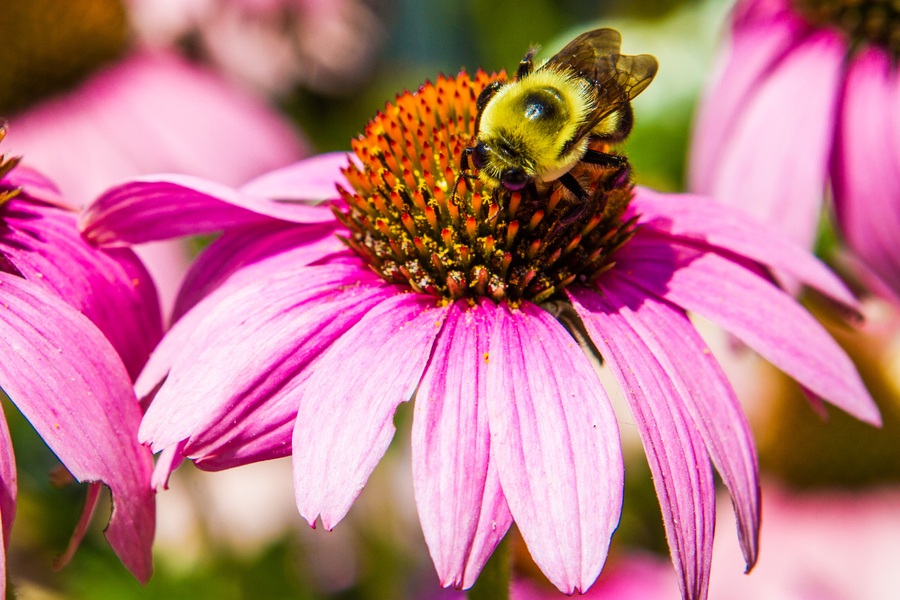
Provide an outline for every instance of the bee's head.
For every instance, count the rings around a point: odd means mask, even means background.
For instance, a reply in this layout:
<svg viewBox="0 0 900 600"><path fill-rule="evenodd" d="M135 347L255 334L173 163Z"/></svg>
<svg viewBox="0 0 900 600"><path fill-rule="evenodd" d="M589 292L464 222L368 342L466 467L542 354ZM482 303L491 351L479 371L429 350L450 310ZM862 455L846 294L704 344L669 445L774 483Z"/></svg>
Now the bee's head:
<svg viewBox="0 0 900 600"><path fill-rule="evenodd" d="M502 138L487 142L483 139L478 141L472 150L471 158L473 166L478 169L494 184L500 184L512 191L522 190L533 177L528 171L528 162L517 149Z"/></svg>

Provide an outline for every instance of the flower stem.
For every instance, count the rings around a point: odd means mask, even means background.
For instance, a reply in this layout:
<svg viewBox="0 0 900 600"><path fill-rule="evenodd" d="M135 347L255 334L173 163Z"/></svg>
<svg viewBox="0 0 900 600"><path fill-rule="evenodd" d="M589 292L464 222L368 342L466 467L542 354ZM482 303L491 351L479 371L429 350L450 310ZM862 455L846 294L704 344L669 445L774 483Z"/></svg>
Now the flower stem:
<svg viewBox="0 0 900 600"><path fill-rule="evenodd" d="M510 574L509 543L505 537L497 547L481 572L475 584L467 593L468 600L508 600L510 596L509 592L510 586Z"/></svg>

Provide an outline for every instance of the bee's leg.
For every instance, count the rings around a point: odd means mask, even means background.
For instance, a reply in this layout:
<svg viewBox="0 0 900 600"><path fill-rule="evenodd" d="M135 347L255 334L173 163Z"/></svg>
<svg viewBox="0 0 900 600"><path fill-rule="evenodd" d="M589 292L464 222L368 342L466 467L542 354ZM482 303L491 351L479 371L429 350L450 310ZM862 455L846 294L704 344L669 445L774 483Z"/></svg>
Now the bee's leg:
<svg viewBox="0 0 900 600"><path fill-rule="evenodd" d="M474 151L474 147L467 147L462 151L461 155L459 169L460 167L460 172L454 183L453 189L451 197L451 201L455 202L459 183L464 178L468 180L476 179L476 176L468 172L469 170L469 157Z"/></svg>
<svg viewBox="0 0 900 600"><path fill-rule="evenodd" d="M475 120L473 137L477 139L479 132L481 118L485 107L490 100L504 84L502 81L494 81L486 85L480 93L476 101L476 107L477 111Z"/></svg>
<svg viewBox="0 0 900 600"><path fill-rule="evenodd" d="M596 165L608 167L621 167L627 164L627 159L622 156L601 152L596 150L588 149L581 160L586 163Z"/></svg>
<svg viewBox="0 0 900 600"><path fill-rule="evenodd" d="M539 46L531 46L523 59L521 60L514 79L518 80L532 72L534 67L534 57L539 50Z"/></svg>
<svg viewBox="0 0 900 600"><path fill-rule="evenodd" d="M574 176L569 171L559 178L560 183L568 189L575 197L578 201L578 205L574 207L566 216L559 221L558 228L564 227L576 221L583 215L589 204L589 199L587 194Z"/></svg>
<svg viewBox="0 0 900 600"><path fill-rule="evenodd" d="M618 187L623 184L629 175L630 171L630 167L626 157L588 149L582 159L582 162L595 165L609 167L615 167L617 175L613 186Z"/></svg>

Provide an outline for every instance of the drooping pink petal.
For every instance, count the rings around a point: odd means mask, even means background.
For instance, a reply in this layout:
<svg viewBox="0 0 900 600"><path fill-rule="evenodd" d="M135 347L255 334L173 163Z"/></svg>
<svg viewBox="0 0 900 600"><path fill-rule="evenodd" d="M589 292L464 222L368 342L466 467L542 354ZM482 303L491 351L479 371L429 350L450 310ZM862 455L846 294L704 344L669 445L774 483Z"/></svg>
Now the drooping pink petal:
<svg viewBox="0 0 900 600"><path fill-rule="evenodd" d="M48 100L21 114L10 116L10 132L3 145L14 155L23 155L27 163L55 180L66 198L83 207L109 186L129 178L151 173L184 173L216 180L228 185L239 185L260 174L298 160L310 152L288 119L267 105L265 101L230 83L218 75L167 52L144 52L131 55L103 70L67 94Z"/></svg>
<svg viewBox="0 0 900 600"><path fill-rule="evenodd" d="M162 334L162 324L157 294L152 280L137 257L128 249L99 250L84 241L76 229L74 214L68 211L12 199L4 208L5 229L0 232L0 249L23 276L46 290L54 292L93 321L112 343L123 360L131 376L136 377Z"/></svg>
<svg viewBox="0 0 900 600"><path fill-rule="evenodd" d="M69 210L79 210L80 206L61 195L60 191L54 183L42 174L20 163L0 182L0 186L13 189L21 188L21 195L44 202L50 205Z"/></svg>
<svg viewBox="0 0 900 600"><path fill-rule="evenodd" d="M17 474L12 444L6 420L0 405L0 534L2 534L2 544L0 544L0 593L6 594L6 553L8 549L11 531L16 511L17 487Z"/></svg>
<svg viewBox="0 0 900 600"><path fill-rule="evenodd" d="M135 244L183 236L206 234L241 225L276 219L298 223L329 223L334 221L334 216L329 207L271 201L246 194L227 186L212 181L185 175L159 175L141 177L107 190L85 209L78 221L84 235L92 242L99 245L114 245Z"/></svg>
<svg viewBox="0 0 900 600"><path fill-rule="evenodd" d="M726 37L718 57L711 84L702 98L693 135L689 173L690 189L705 194L711 193L722 150L739 116L758 88L786 56L808 35L810 28L784 0L740 1L734 6L730 36Z"/></svg>
<svg viewBox="0 0 900 600"><path fill-rule="evenodd" d="M87 494L81 514L68 544L62 555L53 560L53 570L60 570L69 564L80 545L94 516L100 496L102 483L98 482L91 482L88 486Z"/></svg>
<svg viewBox="0 0 900 600"><path fill-rule="evenodd" d="M393 415L397 405L410 399L418 383L449 308L435 305L434 297L412 294L398 294L376 306L355 326L330 347L318 362L310 377L301 385L299 407L293 438L293 460L295 495L300 514L313 526L320 515L325 528L330 530L344 517L388 446L394 434Z"/></svg>
<svg viewBox="0 0 900 600"><path fill-rule="evenodd" d="M738 209L715 202L706 197L684 194L661 194L646 188L636 188L636 194L629 208L640 216L639 223L687 240L695 240L733 252L789 275L857 311L859 307L854 295L832 271L806 249L794 243L768 225L760 222Z"/></svg>
<svg viewBox="0 0 900 600"><path fill-rule="evenodd" d="M817 395L862 420L875 424L880 423L879 412L848 356L818 322L790 296L744 266L713 252L703 252L662 239L656 239L642 231L617 252L617 265L606 274L631 281L647 291L714 322L735 335L773 364ZM602 277L598 284L603 289Z"/></svg>
<svg viewBox="0 0 900 600"><path fill-rule="evenodd" d="M353 155L343 152L334 152L315 156L307 159L262 175L243 185L240 190L244 193L254 196L278 200L317 201L338 198L336 187L338 183L348 184L340 169L348 167Z"/></svg>
<svg viewBox="0 0 900 600"><path fill-rule="evenodd" d="M168 489L168 481L170 476L178 467L183 462L184 458L181 452L185 442L182 442L168 447L161 452L157 458L151 479L151 487L157 493L162 491Z"/></svg>
<svg viewBox="0 0 900 600"><path fill-rule="evenodd" d="M74 477L81 481L102 481L112 489L114 508L105 536L127 568L142 582L147 582L152 571L151 546L155 525L154 501L150 483L152 460L148 450L138 443L136 434L141 415L128 375L119 357L106 339L88 319L55 296L18 277L0 273L0 301L4 325L0 330L0 385Z"/></svg>
<svg viewBox="0 0 900 600"><path fill-rule="evenodd" d="M172 317L173 322L178 319L201 299L206 296L239 269L268 257L278 255L282 257L269 261L268 265L280 264L301 266L313 263L328 255L345 250L346 246L335 236L334 224L310 227L275 220L229 229L203 250L193 262L182 283Z"/></svg>
<svg viewBox="0 0 900 600"><path fill-rule="evenodd" d="M378 278L374 275L349 267L322 269L302 267L280 273L245 286L226 296L208 312L186 338L164 384L146 412L140 430L140 439L157 451L190 437L228 416L227 427L235 427L233 410L239 413L254 406L254 399L245 396L259 395L258 401L263 402L319 352L332 341L323 321L309 321L325 317L329 302L340 300L348 319L358 320L357 309L346 306L348 300L356 299L363 307L367 306L365 294L372 285L363 285L359 294L351 293L342 297L342 286L353 286L363 279L367 284ZM318 324L323 339L303 341ZM323 310L315 310L317 304L324 304Z"/></svg>
<svg viewBox="0 0 900 600"><path fill-rule="evenodd" d="M805 247L813 244L824 194L824 185L831 150L842 64L848 47L839 33L823 30L810 36L797 46L757 88L754 97L747 102L725 141L712 151L720 154L709 184L698 190L723 202L742 209L762 220L771 223Z"/></svg>
<svg viewBox="0 0 900 600"><path fill-rule="evenodd" d="M520 310L511 310L505 305L494 309L487 377L487 393L492 457L496 456L501 485L513 516L535 562L553 584L566 594L589 589L603 568L611 536L620 518L623 489L623 466L617 423L608 399L592 366L577 343L550 314L525 301Z"/></svg>
<svg viewBox="0 0 900 600"><path fill-rule="evenodd" d="M416 502L425 539L441 583L445 587L468 588L472 585L489 557L512 523L512 517L501 489L496 465L492 464L486 395L486 376L493 309L480 304L470 308L465 300L459 300L450 309L444 328L439 336L417 393L412 432L412 465Z"/></svg>
<svg viewBox="0 0 900 600"><path fill-rule="evenodd" d="M707 451L696 425L685 406L683 382L673 381L666 369L631 322L640 323L640 318L633 314L626 318L634 309L612 296L585 291L573 293L577 309L601 355L606 359L621 389L628 400L647 456L663 515L667 536L683 597L687 600L705 600L708 588L715 520L715 489Z"/></svg>
<svg viewBox="0 0 900 600"><path fill-rule="evenodd" d="M759 471L752 432L732 388L720 366L685 314L668 304L650 297L620 280L611 279L603 283L607 301L617 309L615 318L622 319L653 355L670 384L669 388L690 417L701 436L713 462L732 495L738 522L738 531L748 570L755 564L758 553L760 506ZM593 324L594 312L605 312L608 306L597 303L595 292L583 289L574 289L570 292L576 309L593 337L601 332Z"/></svg>
<svg viewBox="0 0 900 600"><path fill-rule="evenodd" d="M833 165L833 177L836 211L842 230L850 246L896 293L900 292L900 253L896 244L900 233L900 213L898 201L900 197L900 119L896 116L900 107L900 84L890 55L881 49L872 47L858 54L850 64L844 94Z"/></svg>

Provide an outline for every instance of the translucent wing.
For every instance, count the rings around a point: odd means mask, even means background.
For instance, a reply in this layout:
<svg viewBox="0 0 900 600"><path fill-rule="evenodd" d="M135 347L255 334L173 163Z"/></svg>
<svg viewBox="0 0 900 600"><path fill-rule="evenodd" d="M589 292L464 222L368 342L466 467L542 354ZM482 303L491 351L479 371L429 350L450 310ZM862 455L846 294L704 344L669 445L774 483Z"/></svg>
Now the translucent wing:
<svg viewBox="0 0 900 600"><path fill-rule="evenodd" d="M578 131L571 143L576 142L590 133L593 128L608 115L620 110L650 85L658 69L658 63L655 57L648 55L629 56L620 54L621 36L615 29L603 28L587 32L579 36L539 68L566 71L585 82L594 96L594 111Z"/></svg>

